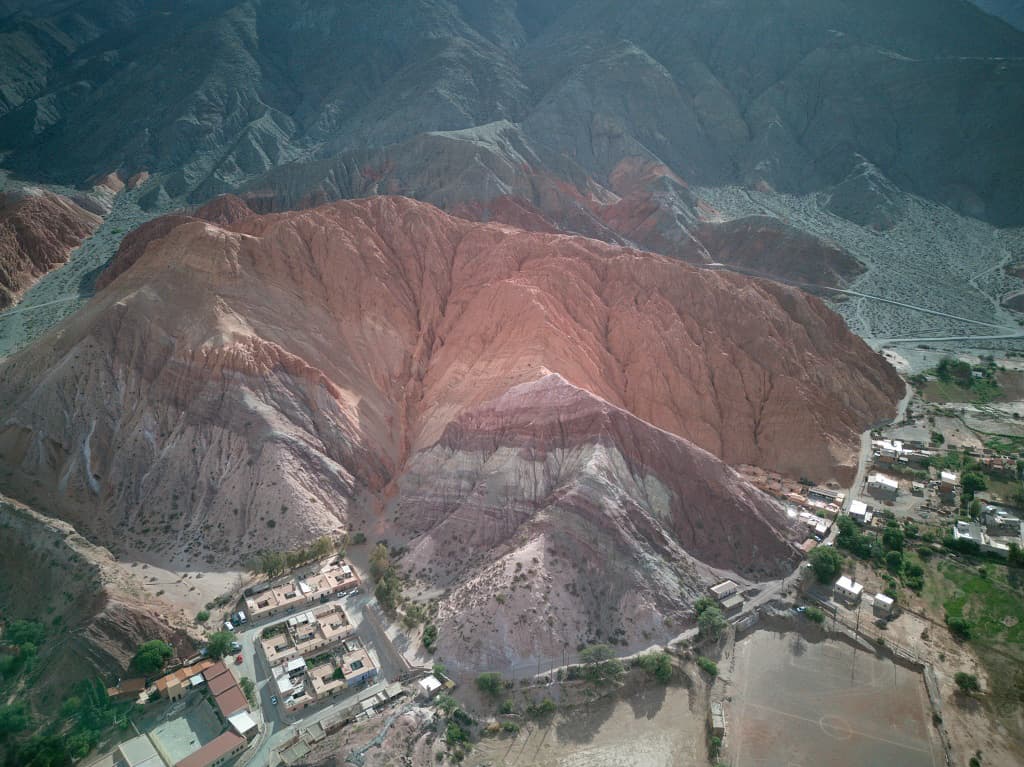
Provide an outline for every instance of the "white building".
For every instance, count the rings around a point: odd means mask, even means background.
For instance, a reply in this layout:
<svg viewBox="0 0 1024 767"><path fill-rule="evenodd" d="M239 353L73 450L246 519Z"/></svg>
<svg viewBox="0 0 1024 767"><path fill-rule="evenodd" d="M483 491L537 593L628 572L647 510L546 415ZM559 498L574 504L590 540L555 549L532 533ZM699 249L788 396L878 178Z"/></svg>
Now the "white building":
<svg viewBox="0 0 1024 767"><path fill-rule="evenodd" d="M879 617L888 617L892 612L894 605L894 600L886 595L881 593L875 593L873 600L873 614Z"/></svg>
<svg viewBox="0 0 1024 767"><path fill-rule="evenodd" d="M869 475L867 489L870 494L881 499L891 500L897 498L899 485L897 480L880 473L874 473Z"/></svg>
<svg viewBox="0 0 1024 767"><path fill-rule="evenodd" d="M857 523L863 525L869 524L873 518L873 514L865 502L860 500L852 500L848 512L849 516Z"/></svg>
<svg viewBox="0 0 1024 767"><path fill-rule="evenodd" d="M863 592L863 585L854 581L849 577L844 575L839 578L835 584L834 593L836 597L850 603L855 603L860 600Z"/></svg>
<svg viewBox="0 0 1024 767"><path fill-rule="evenodd" d="M738 592L738 587L736 583L730 580L725 580L713 586L709 589L713 596L719 601Z"/></svg>
<svg viewBox="0 0 1024 767"><path fill-rule="evenodd" d="M440 681L433 675L430 675L422 679L417 682L420 694L427 698L431 698L441 689L442 685Z"/></svg>

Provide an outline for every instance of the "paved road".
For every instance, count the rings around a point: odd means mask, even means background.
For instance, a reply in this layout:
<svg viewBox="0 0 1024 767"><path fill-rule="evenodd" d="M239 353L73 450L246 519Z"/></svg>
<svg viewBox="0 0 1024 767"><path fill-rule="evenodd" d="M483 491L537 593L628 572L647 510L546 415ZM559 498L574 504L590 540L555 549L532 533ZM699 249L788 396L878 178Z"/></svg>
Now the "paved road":
<svg viewBox="0 0 1024 767"><path fill-rule="evenodd" d="M715 270L726 270L771 280L808 290L820 290L848 295L860 298L877 301L935 316L1001 329L1008 330L1009 326L1003 324L975 319L953 314L879 296L846 289L838 288L786 279L753 269L715 262L698 266L698 267ZM1020 337L1021 333L1017 333L1014 337Z"/></svg>

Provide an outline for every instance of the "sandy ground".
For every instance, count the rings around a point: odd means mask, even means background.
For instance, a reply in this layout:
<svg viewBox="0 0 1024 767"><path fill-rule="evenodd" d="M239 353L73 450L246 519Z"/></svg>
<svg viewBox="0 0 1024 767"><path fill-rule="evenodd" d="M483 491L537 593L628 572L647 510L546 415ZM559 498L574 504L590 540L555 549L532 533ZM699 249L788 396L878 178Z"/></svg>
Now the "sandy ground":
<svg viewBox="0 0 1024 767"><path fill-rule="evenodd" d="M736 664L732 672L731 700L726 702L726 762L737 767L759 765L808 764L851 765L901 765L905 767L936 767L943 762L939 740L933 736L923 677L916 673L849 644L835 641L809 642L797 634L757 631L735 645Z"/></svg>

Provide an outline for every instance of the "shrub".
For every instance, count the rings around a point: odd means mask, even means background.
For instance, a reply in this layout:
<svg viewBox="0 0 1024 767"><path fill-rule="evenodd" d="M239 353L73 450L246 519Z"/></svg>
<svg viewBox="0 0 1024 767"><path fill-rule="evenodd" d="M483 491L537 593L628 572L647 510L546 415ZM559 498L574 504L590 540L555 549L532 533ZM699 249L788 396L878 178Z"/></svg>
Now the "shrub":
<svg viewBox="0 0 1024 767"><path fill-rule="evenodd" d="M465 743L469 741L469 733L465 730L457 723L453 721L449 721L446 728L445 741L449 746Z"/></svg>
<svg viewBox="0 0 1024 767"><path fill-rule="evenodd" d="M946 619L946 624L950 631L955 637L966 640L971 638L972 627L969 621L959 616L950 616L947 612Z"/></svg>
<svg viewBox="0 0 1024 767"><path fill-rule="evenodd" d="M423 644L428 651L433 652L436 645L438 633L437 627L433 624L427 624L424 629L422 637Z"/></svg>
<svg viewBox="0 0 1024 767"><path fill-rule="evenodd" d="M716 663L710 659L704 656L699 656L696 662L699 668L704 671L710 676L713 677L717 676L718 671Z"/></svg>
<svg viewBox="0 0 1024 767"><path fill-rule="evenodd" d="M514 705L511 700L507 699L502 702L502 703L498 711L502 714L510 714L514 712Z"/></svg>
<svg viewBox="0 0 1024 767"><path fill-rule="evenodd" d="M504 721L501 723L501 727L504 732L514 734L520 732L520 725L514 722L508 721Z"/></svg>
<svg viewBox="0 0 1024 767"><path fill-rule="evenodd" d="M549 698L545 698L538 704L532 704L527 707L526 712L529 717L535 719L541 719L550 716L556 711L557 707L553 700Z"/></svg>
<svg viewBox="0 0 1024 767"><path fill-rule="evenodd" d="M822 610L814 606L810 606L805 610L804 614L806 618L818 624L823 624L825 620L825 615Z"/></svg>
<svg viewBox="0 0 1024 767"><path fill-rule="evenodd" d="M205 610L205 609L196 614L196 621L199 623L204 623L209 620L210 615L209 611Z"/></svg>
<svg viewBox="0 0 1024 767"><path fill-rule="evenodd" d="M242 677L239 682L239 685L250 705L255 705L256 700L255 691L255 685L252 679L246 677Z"/></svg>
<svg viewBox="0 0 1024 767"><path fill-rule="evenodd" d="M499 696L503 687L501 674L497 672L486 672L480 674L476 680L476 686L481 692L494 698Z"/></svg>
<svg viewBox="0 0 1024 767"><path fill-rule="evenodd" d="M956 672L954 680L959 690L963 693L969 695L980 690L980 685L978 679L975 675L964 672Z"/></svg>

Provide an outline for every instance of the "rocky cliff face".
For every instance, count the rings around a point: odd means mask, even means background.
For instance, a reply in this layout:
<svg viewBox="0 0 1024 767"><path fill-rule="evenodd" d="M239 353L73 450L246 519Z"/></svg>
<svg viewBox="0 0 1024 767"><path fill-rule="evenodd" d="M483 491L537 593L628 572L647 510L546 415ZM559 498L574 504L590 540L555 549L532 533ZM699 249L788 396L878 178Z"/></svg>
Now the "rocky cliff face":
<svg viewBox="0 0 1024 767"><path fill-rule="evenodd" d="M7 619L25 618L39 620L45 616L51 641L43 646L41 684L33 688L33 698L45 698L47 694L64 695L73 682L81 679L124 675L140 643L156 637L171 642L181 657L188 657L195 650L187 633L170 623L171 607L145 593L142 585L116 566L110 552L85 540L67 523L43 516L0 495L0 527L4 543L4 556L0 562L0 608Z"/></svg>
<svg viewBox="0 0 1024 767"><path fill-rule="evenodd" d="M650 630L694 594L713 569L756 579L783 573L795 560L792 531L776 506L720 462L750 463L820 479L850 477L860 430L891 413L903 386L894 372L817 300L793 289L585 239L471 222L408 199L380 197L285 214L250 216L232 199L140 229L115 258L113 279L81 313L0 367L0 458L9 469L4 485L70 520L90 536L182 565L200 558L222 566L266 546L285 546L358 523L409 545L408 569L432 584L451 588L451 620L473 589L498 588L497 569L524 555L557 558L560 584L584 582L588 567L581 545L612 555L608 598ZM566 612L556 637L588 635L609 603L598 593ZM691 587L670 586L682 574Z"/></svg>
<svg viewBox="0 0 1024 767"><path fill-rule="evenodd" d="M71 251L76 247L98 227L102 220L100 216L83 208L69 198L39 189L30 187L20 190L0 193L0 310L11 305L26 288L52 268L66 261Z"/></svg>

